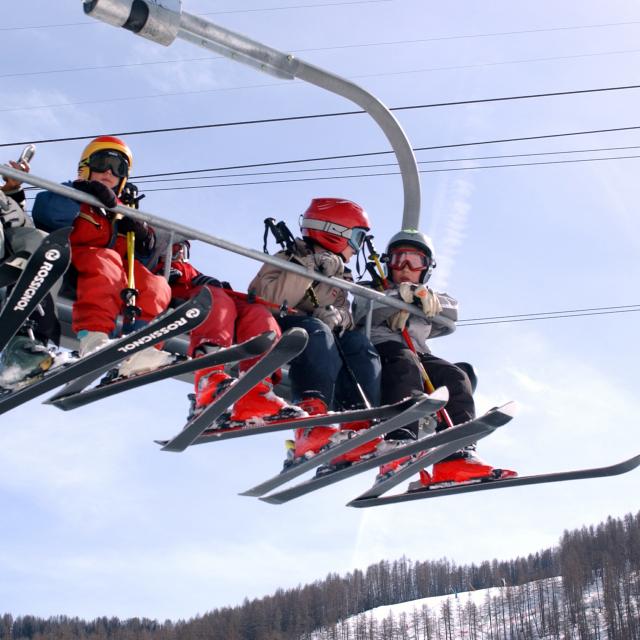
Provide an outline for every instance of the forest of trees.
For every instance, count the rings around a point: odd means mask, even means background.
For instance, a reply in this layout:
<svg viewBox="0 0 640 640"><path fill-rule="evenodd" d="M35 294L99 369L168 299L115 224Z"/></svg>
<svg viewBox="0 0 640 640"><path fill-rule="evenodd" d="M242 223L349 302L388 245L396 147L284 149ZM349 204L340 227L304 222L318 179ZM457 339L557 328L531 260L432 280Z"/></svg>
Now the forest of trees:
<svg viewBox="0 0 640 640"><path fill-rule="evenodd" d="M454 640L453 627L464 629L467 638L492 640L548 638L576 638L582 640L640 640L640 512L564 534L557 547L509 561L494 561L460 566L447 560L413 562L407 558L379 563L343 576L332 574L312 584L284 590L263 598L245 601L239 606L221 608L188 621L165 622L143 619L100 618L90 621L60 616L44 619L31 616L13 617L8 613L0 618L0 640L68 640ZM487 598L481 607L461 598L457 609L446 604L437 615L425 608L400 617L380 622L363 613L376 607L429 597L488 588L503 587L497 596ZM585 602L587 589L595 589L595 600ZM354 616L356 621L348 625L340 622Z"/></svg>

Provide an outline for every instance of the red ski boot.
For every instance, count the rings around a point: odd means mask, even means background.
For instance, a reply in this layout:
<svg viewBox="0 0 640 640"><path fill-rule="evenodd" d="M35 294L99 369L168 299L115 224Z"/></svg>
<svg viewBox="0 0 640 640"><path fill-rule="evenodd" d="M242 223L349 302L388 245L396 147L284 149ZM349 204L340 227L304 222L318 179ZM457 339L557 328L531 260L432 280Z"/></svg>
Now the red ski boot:
<svg viewBox="0 0 640 640"><path fill-rule="evenodd" d="M383 439L380 435L335 458L330 463L329 467L343 467L358 461L373 454ZM356 432L368 429L372 423L370 420L362 420L340 424L340 432Z"/></svg>
<svg viewBox="0 0 640 640"><path fill-rule="evenodd" d="M476 454L474 445L470 445L439 462L435 463L431 475L424 470L420 472L420 480L410 485L410 490L433 485L459 483L486 480L494 480L517 477L517 472L507 469L495 468L481 460Z"/></svg>
<svg viewBox="0 0 640 640"><path fill-rule="evenodd" d="M211 428L228 428L242 425L248 423L260 423L266 420L278 420L302 417L306 415L302 409L288 403L273 392L273 387L270 379L266 378L248 391L245 395L228 408L230 409L219 417ZM235 383L236 379L225 373L222 366L196 371L195 380L195 414L199 413L202 409L212 403L222 392Z"/></svg>
<svg viewBox="0 0 640 640"><path fill-rule="evenodd" d="M300 458L309 459L330 443L332 437L340 430L333 426L319 426L310 428L300 428L295 430L293 441L286 441L287 449L287 459L285 463L285 467L290 465ZM298 404L299 408L310 416L328 414L328 409L326 403L320 394L316 392L307 392Z"/></svg>

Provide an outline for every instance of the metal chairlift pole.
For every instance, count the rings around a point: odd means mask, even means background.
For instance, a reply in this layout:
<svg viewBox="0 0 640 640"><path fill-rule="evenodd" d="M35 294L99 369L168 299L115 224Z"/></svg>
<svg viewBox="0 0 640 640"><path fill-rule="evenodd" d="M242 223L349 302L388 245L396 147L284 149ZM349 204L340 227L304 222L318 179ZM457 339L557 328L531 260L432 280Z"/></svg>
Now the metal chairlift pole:
<svg viewBox="0 0 640 640"><path fill-rule="evenodd" d="M386 136L396 156L402 178L404 198L402 229L417 229L419 225L421 198L419 173L412 148L401 126L385 105L373 95L352 82L302 60L291 54L284 53L182 10L182 0L85 0L83 5L85 14L117 27L122 27L164 46L169 46L177 37L280 78L291 79L298 78L348 99L359 106L374 119Z"/></svg>

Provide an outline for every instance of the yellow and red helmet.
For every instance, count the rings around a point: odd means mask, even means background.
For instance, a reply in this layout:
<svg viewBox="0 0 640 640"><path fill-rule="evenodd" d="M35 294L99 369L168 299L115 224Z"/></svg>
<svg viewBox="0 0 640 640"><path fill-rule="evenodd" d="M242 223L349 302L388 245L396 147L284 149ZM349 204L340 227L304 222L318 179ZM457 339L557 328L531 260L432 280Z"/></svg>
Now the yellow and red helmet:
<svg viewBox="0 0 640 640"><path fill-rule="evenodd" d="M133 158L130 148L120 139L113 136L99 136L90 142L82 152L80 161L78 165L78 179L90 180L92 158L95 159L101 156L107 156L111 155L122 160L127 164L125 168L123 164L121 169L117 174L113 169L112 171L117 177L121 178L116 189L116 195L120 195L131 171L133 163Z"/></svg>

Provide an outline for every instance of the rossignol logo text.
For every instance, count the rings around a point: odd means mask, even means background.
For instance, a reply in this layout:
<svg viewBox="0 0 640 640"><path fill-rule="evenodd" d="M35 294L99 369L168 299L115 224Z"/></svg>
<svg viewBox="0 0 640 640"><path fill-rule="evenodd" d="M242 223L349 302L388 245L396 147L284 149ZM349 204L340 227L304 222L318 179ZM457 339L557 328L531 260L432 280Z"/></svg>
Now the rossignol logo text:
<svg viewBox="0 0 640 640"><path fill-rule="evenodd" d="M118 348L119 352L126 353L150 342L157 338L164 336L173 332L187 324L187 319L182 317L167 325L129 342ZM200 311L196 309L191 309L184 314L189 318L199 317Z"/></svg>
<svg viewBox="0 0 640 640"><path fill-rule="evenodd" d="M12 311L24 311L32 299L49 275L54 265L49 262L44 262L23 294L14 307ZM57 255L52 259L54 260L59 257L59 252L55 251ZM54 253L52 250L47 253Z"/></svg>

